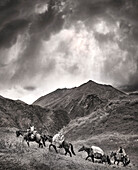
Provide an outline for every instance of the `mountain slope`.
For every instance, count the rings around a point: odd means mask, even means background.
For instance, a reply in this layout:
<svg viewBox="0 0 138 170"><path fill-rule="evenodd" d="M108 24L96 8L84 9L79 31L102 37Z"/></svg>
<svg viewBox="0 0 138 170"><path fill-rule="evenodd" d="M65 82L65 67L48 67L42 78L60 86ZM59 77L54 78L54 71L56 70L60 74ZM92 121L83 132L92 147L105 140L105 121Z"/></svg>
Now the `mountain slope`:
<svg viewBox="0 0 138 170"><path fill-rule="evenodd" d="M27 129L29 124L34 124L36 128L40 131L48 131L49 133L53 133L57 131L70 122L66 112L62 110L55 110L57 111L50 110L46 108L42 108L39 106L37 106L29 105L21 101L16 101L5 98L1 96L0 99L0 127L14 127L23 129Z"/></svg>
<svg viewBox="0 0 138 170"><path fill-rule="evenodd" d="M116 98L121 95L125 95L124 93L108 85L104 85L98 84L92 81L88 81L88 82L78 87L77 87L70 89L58 89L55 91L45 96L41 97L32 104L34 105L38 105L42 107L46 108L46 107L54 109L59 109L66 110L68 113L70 118L73 119L77 117L81 117L87 115L97 108L102 107L108 102L108 100Z"/></svg>
<svg viewBox="0 0 138 170"><path fill-rule="evenodd" d="M120 133L125 135L132 134L137 134L138 130L138 95L137 98L130 99L128 95L125 99L115 100L113 100L107 103L107 104L104 108L100 109L98 109L87 116L75 119L70 122L67 127L64 128L64 132L66 133L66 137L72 140L80 140L89 139L91 135L96 135L110 133Z"/></svg>

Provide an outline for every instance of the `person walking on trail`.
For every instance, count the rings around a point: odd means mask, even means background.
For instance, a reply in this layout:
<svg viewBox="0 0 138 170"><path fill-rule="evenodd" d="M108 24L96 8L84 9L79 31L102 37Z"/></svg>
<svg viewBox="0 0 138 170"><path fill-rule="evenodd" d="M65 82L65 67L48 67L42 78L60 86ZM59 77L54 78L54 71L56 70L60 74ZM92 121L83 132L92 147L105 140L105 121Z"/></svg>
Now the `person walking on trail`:
<svg viewBox="0 0 138 170"><path fill-rule="evenodd" d="M122 157L126 156L126 153L124 149L120 146L121 147L117 150L117 154L122 156Z"/></svg>
<svg viewBox="0 0 138 170"><path fill-rule="evenodd" d="M57 134L53 136L53 141L52 139L53 144L57 146L58 147L60 147L65 139L64 134L61 132L57 133Z"/></svg>

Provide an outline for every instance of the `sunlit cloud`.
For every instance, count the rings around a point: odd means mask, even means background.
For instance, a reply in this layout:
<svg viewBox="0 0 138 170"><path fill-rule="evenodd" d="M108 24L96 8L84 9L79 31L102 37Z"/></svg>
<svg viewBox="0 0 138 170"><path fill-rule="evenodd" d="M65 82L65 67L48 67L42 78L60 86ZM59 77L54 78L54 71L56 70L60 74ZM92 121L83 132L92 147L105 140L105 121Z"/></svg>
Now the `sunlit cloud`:
<svg viewBox="0 0 138 170"><path fill-rule="evenodd" d="M0 95L15 99L19 99L29 103L31 103L39 97L59 88L69 88L80 85L91 79L96 82L110 84L114 86L131 85L137 89L138 57L137 41L138 41L137 9L134 2L116 1L112 0L96 1L89 0L85 1L81 0L77 1L69 0L48 1L40 0L33 0L35 1L30 1L26 4L24 1L20 4L13 4L13 6L8 6L8 3L4 3L3 7L7 7L8 14L12 13L11 17L9 17L2 11L0 18L1 19L0 36Z"/></svg>
<svg viewBox="0 0 138 170"><path fill-rule="evenodd" d="M35 13L37 14L41 14L47 11L48 11L48 4L37 4L35 7Z"/></svg>
<svg viewBox="0 0 138 170"><path fill-rule="evenodd" d="M95 23L94 30L97 32L105 35L106 34L110 32L109 28L108 27L110 26L107 26L105 21L102 20L100 21L96 24Z"/></svg>

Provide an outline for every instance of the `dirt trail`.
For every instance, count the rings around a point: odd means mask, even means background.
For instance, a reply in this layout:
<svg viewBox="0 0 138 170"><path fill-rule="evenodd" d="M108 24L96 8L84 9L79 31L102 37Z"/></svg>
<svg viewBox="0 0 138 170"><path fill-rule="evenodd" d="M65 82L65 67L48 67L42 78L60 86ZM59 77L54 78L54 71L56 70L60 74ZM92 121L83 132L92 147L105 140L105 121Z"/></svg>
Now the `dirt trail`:
<svg viewBox="0 0 138 170"><path fill-rule="evenodd" d="M78 149L82 144L87 143L89 146L93 143L97 144L103 147L100 147L106 151L107 151L111 148L115 148L114 143L113 144L114 139L118 140L117 142L121 141L118 135L118 139L115 134L108 134L97 136L93 136L93 137L83 141L72 142L76 155L77 156L69 157L69 155L65 156L64 154L64 150L60 149L58 154L56 154L54 150L50 151L48 149L49 142L46 142L46 147L42 148L38 148L38 144L34 143L30 143L30 147L27 146L26 142L22 143L22 138L18 138L15 136L15 132L11 131L1 131L0 134L1 137L0 142L0 170L77 170L75 169L82 170L117 170L136 170L138 169L137 162L137 157L134 153L137 153L137 147L138 149L137 142L138 136L124 136L124 137L120 135L121 138L127 138L127 146L131 159L131 164L124 168L121 164L120 166L114 165L110 165L112 166L97 163L93 163L89 160L85 161L86 155L83 151L83 153L78 153ZM109 141L112 140L111 143L108 143L107 140ZM134 146L129 148L132 144L132 142ZM99 139L100 137L100 141L99 143ZM135 152L134 151L135 148Z"/></svg>
<svg viewBox="0 0 138 170"><path fill-rule="evenodd" d="M12 150L5 149L1 150L0 159L0 164L1 170L14 170L18 169L22 170L26 169L27 170L36 170L40 169L51 170L77 170L75 169L82 170L86 169L89 170L112 170L112 169L116 170L116 169L120 170L124 170L124 167L121 164L120 166L114 165L108 166L110 165L105 165L97 163L93 163L90 161L86 161L82 156L77 153L77 155L72 157L66 156L64 155L64 151L61 149L57 155L53 150L51 151L49 151L47 147L45 148L38 148L37 145L31 145L30 149L29 147L28 149L27 146L21 148L13 152ZM129 166L125 167L125 169L129 170L131 169L135 170L137 169L134 165L130 164Z"/></svg>

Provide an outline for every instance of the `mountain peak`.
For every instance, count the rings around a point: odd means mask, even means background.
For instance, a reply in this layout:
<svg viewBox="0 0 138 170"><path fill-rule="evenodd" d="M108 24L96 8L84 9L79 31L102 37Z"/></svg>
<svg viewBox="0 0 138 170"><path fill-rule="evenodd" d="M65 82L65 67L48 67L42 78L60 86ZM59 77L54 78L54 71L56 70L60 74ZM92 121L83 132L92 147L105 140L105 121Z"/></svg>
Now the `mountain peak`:
<svg viewBox="0 0 138 170"><path fill-rule="evenodd" d="M90 80L87 82L83 84L97 84L97 85L99 84L94 81Z"/></svg>
<svg viewBox="0 0 138 170"><path fill-rule="evenodd" d="M91 80L90 80L86 83L96 83L97 85L97 83Z"/></svg>
<svg viewBox="0 0 138 170"><path fill-rule="evenodd" d="M39 98L32 104L37 105L38 105L42 107L50 107L54 108L59 107L57 108L62 108L67 109L64 107L69 107L70 109L69 103L75 100L76 101L79 103L80 102L82 102L82 100L87 99L88 96L96 96L100 99L102 100L103 99L107 101L107 100L112 99L119 96L119 95L123 95L124 93L115 88L110 85L107 85L99 84L91 80L89 80L89 81L83 84L78 87L68 89L66 88L62 89L58 89L51 93Z"/></svg>

